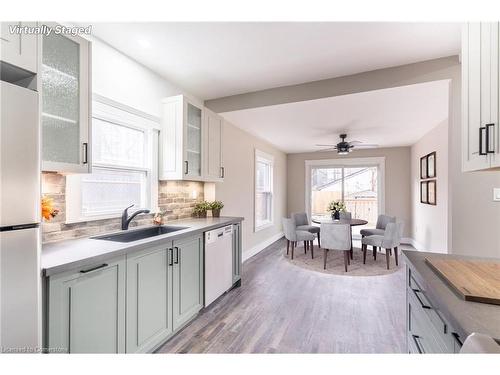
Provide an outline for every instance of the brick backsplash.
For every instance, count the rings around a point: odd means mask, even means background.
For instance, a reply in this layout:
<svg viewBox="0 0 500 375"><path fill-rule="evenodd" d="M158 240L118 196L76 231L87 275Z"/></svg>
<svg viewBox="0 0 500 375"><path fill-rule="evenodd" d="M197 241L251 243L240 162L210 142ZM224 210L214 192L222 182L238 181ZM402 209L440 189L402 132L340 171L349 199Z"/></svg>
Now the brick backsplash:
<svg viewBox="0 0 500 375"><path fill-rule="evenodd" d="M42 175L42 194L47 197L53 198L55 208L60 210L59 214L50 221L43 221L42 226L42 239L43 243L89 236L111 231L120 230L121 226L121 222L120 218L108 219L74 223L65 223L66 200L65 198L66 180L64 175L44 172ZM159 207L162 211L166 210L173 211L165 217L167 221L192 217L194 207L196 203L204 200L204 182L182 181L159 181L158 193ZM152 224L153 214L137 216L130 224L131 227L142 225ZM194 191L197 198L191 197Z"/></svg>

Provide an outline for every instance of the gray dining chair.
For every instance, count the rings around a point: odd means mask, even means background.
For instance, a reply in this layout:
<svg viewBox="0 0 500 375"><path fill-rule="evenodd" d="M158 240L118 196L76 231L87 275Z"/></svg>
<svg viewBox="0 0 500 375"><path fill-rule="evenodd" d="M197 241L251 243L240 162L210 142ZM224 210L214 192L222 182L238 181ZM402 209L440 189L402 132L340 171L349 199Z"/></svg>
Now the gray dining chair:
<svg viewBox="0 0 500 375"><path fill-rule="evenodd" d="M382 235L383 235L386 227L388 223L392 223L396 222L396 217L391 216L382 214L380 215L379 215L377 219L376 228L372 228L362 229L360 232L361 236Z"/></svg>
<svg viewBox="0 0 500 375"><path fill-rule="evenodd" d="M303 213L292 213L292 217L297 227L297 230L301 230L316 234L317 236L318 242L318 246L321 247L320 238L320 227L312 225L309 221L307 214L308 213L301 212Z"/></svg>
<svg viewBox="0 0 500 375"><path fill-rule="evenodd" d="M314 247L313 242L316 237L315 234L304 230L297 230L294 219L288 218L283 218L282 221L285 237L287 241L287 256L289 253L290 247L291 245L291 259L295 258L294 257L294 250L297 246L297 242L304 241L304 254L310 246L311 251L311 257L314 258Z"/></svg>
<svg viewBox="0 0 500 375"><path fill-rule="evenodd" d="M385 229L388 223L392 223L396 222L396 217L382 214L380 215L379 215L377 219L376 228L373 228L361 229L360 232L362 238L366 236L379 235L384 235ZM377 248L375 246L373 249L373 257L376 261L377 252Z"/></svg>
<svg viewBox="0 0 500 375"><path fill-rule="evenodd" d="M353 213L345 211L347 212L340 212L339 215L339 220L342 221L350 221L352 218L352 214Z"/></svg>
<svg viewBox="0 0 500 375"><path fill-rule="evenodd" d="M369 245L373 246L373 251L375 255L377 247L385 248L386 254L387 269L389 269L390 261L390 256L394 248L395 260L396 266L398 266L398 248L400 245L404 227L404 223L400 221L395 223L388 223L386 226L385 231L383 235L375 235L367 236L362 238L363 264L367 263L366 262L366 258L367 246Z"/></svg>
<svg viewBox="0 0 500 375"><path fill-rule="evenodd" d="M324 269L326 269L327 257L328 251L332 250L344 252L344 258L345 272L347 272L350 261L351 239L350 224L326 223L322 223L321 226L322 239L323 237L322 243L324 251Z"/></svg>

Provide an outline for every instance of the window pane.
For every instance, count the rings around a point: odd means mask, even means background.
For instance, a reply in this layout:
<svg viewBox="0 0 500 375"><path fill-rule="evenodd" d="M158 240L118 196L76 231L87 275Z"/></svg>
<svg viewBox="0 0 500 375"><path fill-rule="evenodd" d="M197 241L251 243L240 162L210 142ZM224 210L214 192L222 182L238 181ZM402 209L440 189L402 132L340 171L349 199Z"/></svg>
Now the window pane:
<svg viewBox="0 0 500 375"><path fill-rule="evenodd" d="M342 200L342 168L324 167L326 168L313 168L311 172L311 216L316 216L329 215L327 208L330 202L336 200Z"/></svg>
<svg viewBox="0 0 500 375"><path fill-rule="evenodd" d="M95 118L93 120L93 159L94 163L98 163L132 167L145 167L145 161L144 157L145 151L145 136L143 131L134 129Z"/></svg>
<svg viewBox="0 0 500 375"><path fill-rule="evenodd" d="M352 213L352 217L367 220L368 222L367 227L375 227L378 214L377 179L377 167L357 167L353 168L344 168L344 198L347 210ZM353 228L353 233L357 234L363 227Z"/></svg>
<svg viewBox="0 0 500 375"><path fill-rule="evenodd" d="M261 161L257 161L256 164L256 190L261 192L266 191L270 191L270 170L271 168L269 164Z"/></svg>
<svg viewBox="0 0 500 375"><path fill-rule="evenodd" d="M271 219L272 197L271 193L259 193L259 191L256 195L255 213L256 217L256 223L257 227L272 221Z"/></svg>
<svg viewBox="0 0 500 375"><path fill-rule="evenodd" d="M133 204L137 207L145 207L146 185L146 172L107 170L94 167L93 174L82 177L82 216L89 216L121 212L124 208Z"/></svg>

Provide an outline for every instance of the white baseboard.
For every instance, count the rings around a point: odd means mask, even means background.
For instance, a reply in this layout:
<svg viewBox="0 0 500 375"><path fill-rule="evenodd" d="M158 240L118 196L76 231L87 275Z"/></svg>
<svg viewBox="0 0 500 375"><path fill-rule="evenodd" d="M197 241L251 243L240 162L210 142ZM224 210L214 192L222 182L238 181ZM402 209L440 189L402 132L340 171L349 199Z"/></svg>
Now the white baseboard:
<svg viewBox="0 0 500 375"><path fill-rule="evenodd" d="M424 249L424 246L415 240L416 239L410 238L402 238L402 243L412 245L416 250L420 250L419 251Z"/></svg>
<svg viewBox="0 0 500 375"><path fill-rule="evenodd" d="M258 253L276 241L280 239L284 236L284 232L281 232L276 234L262 242L247 250L243 252L242 257L242 261L244 262Z"/></svg>

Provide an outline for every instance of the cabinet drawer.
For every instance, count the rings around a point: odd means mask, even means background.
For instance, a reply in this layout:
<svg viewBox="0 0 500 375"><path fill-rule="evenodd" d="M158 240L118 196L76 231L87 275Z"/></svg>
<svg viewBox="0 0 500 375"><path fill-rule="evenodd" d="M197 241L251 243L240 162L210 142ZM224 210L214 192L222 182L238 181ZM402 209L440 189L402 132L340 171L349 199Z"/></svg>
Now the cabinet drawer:
<svg viewBox="0 0 500 375"><path fill-rule="evenodd" d="M409 330L408 335L409 351L416 347L418 353L446 353L448 351L441 341L437 337L425 316L419 313L419 308L414 306L416 301L410 300L408 309L409 313L409 318L408 326Z"/></svg>

